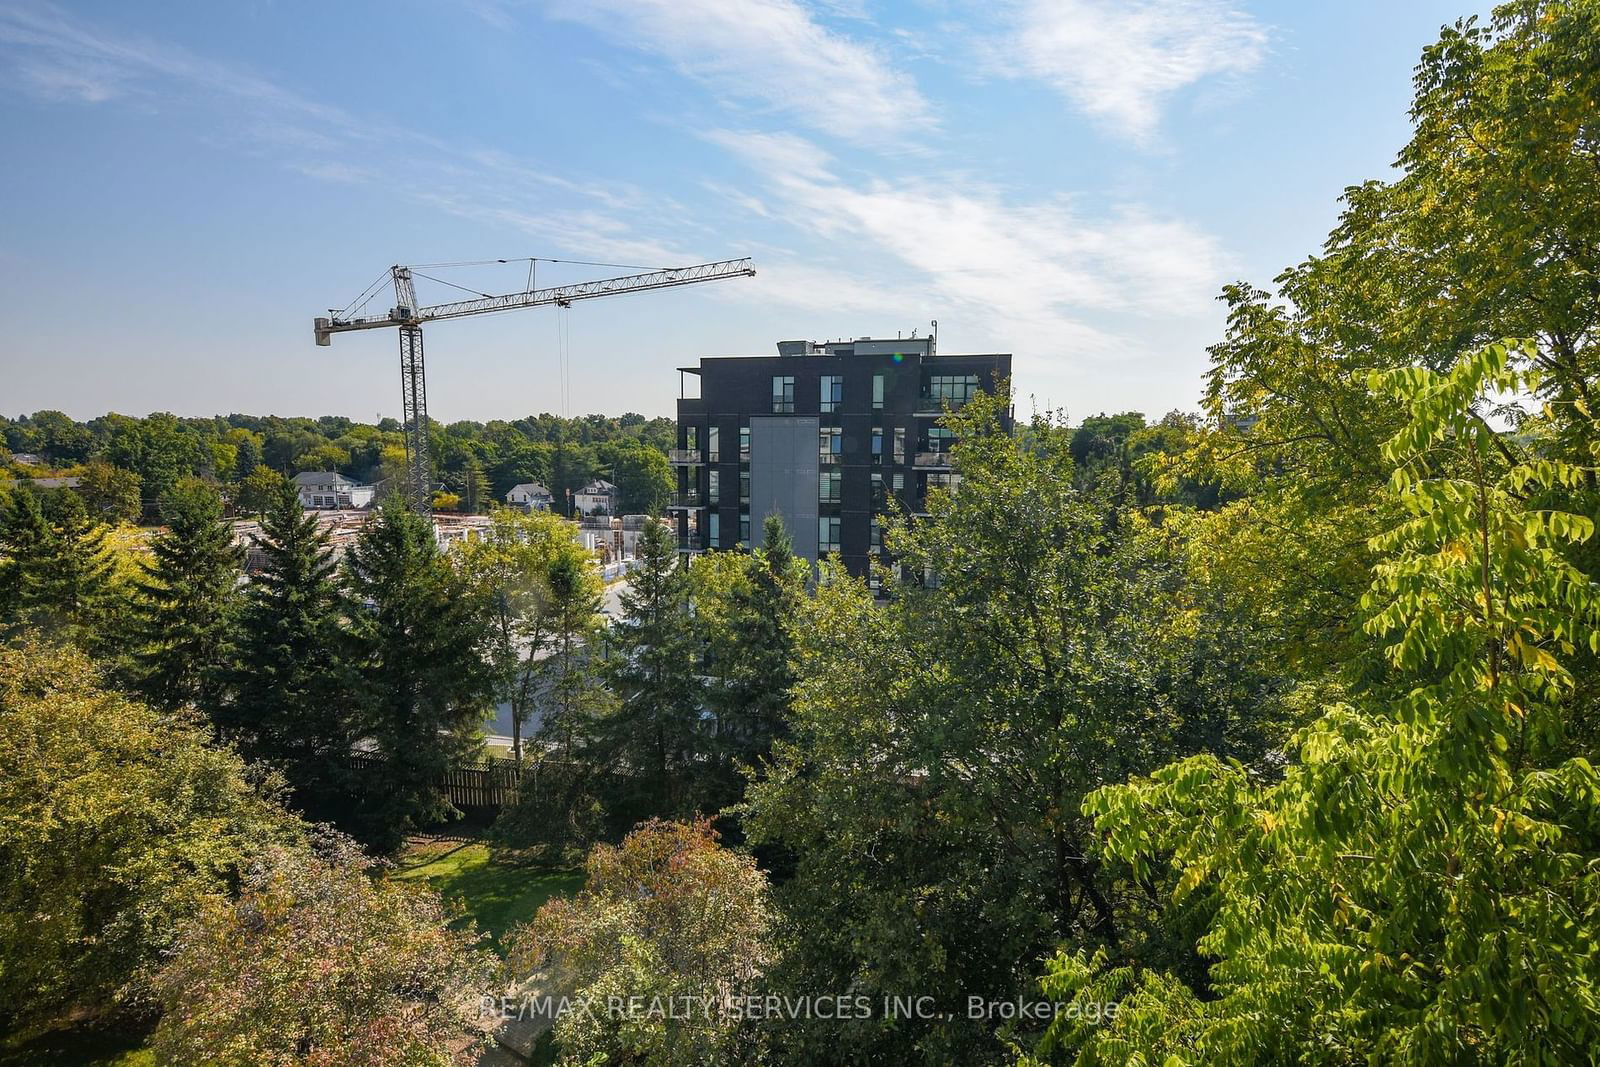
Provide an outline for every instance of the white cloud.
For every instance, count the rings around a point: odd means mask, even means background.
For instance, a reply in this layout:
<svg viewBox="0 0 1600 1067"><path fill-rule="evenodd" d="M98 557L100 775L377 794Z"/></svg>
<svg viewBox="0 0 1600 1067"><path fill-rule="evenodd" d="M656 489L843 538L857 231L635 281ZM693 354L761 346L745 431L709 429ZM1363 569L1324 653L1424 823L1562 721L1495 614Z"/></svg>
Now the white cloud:
<svg viewBox="0 0 1600 1067"><path fill-rule="evenodd" d="M874 45L847 37L820 24L798 0L555 0L550 9L554 16L592 26L614 39L664 57L680 71L704 83L729 102L750 102L833 135L858 142L897 141L934 125L929 106L895 58Z"/></svg>
<svg viewBox="0 0 1600 1067"><path fill-rule="evenodd" d="M1011 351L1019 389L1054 403L1109 396L1126 408L1185 404L1197 386L1203 346L1218 327L1214 295L1231 266L1216 240L1195 226L1128 203L1103 207L1066 197L1024 199L1008 189L951 173L928 178L858 176L811 143L790 134L715 132L705 136L746 162L758 175L752 183L773 220L785 227L758 256L755 281L718 291L717 298L756 307L778 322L787 308L832 336L926 326L929 318L940 318L941 347L948 351Z"/></svg>
<svg viewBox="0 0 1600 1067"><path fill-rule="evenodd" d="M1244 74L1257 66L1265 53L1268 35L1261 23L1222 0L1019 0L1012 10L1010 32L993 46L992 65L1007 76L1039 78L1056 88L1077 108L1113 130L1136 141L1149 141L1158 127L1162 105L1171 94L1209 77Z"/></svg>
<svg viewBox="0 0 1600 1067"><path fill-rule="evenodd" d="M766 188L769 211L804 233L821 235L824 246L854 260L879 262L916 277L926 296L978 310L1036 336L1044 335L1069 345L1105 348L1113 339L1088 316L1181 317L1204 314L1227 264L1214 238L1179 220L1164 218L1128 204L1093 217L1065 197L1017 203L998 188L955 178L848 181L838 177L829 155L793 135L717 132L706 135L757 170Z"/></svg>

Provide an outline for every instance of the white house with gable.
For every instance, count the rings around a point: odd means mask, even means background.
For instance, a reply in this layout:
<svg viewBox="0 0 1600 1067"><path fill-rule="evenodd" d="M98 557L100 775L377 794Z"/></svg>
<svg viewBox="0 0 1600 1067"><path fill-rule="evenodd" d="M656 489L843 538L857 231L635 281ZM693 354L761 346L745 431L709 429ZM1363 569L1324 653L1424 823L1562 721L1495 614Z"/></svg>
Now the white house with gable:
<svg viewBox="0 0 1600 1067"><path fill-rule="evenodd" d="M553 496L548 488L538 483L522 483L515 486L505 494L505 499L508 506L515 507L527 512L552 510Z"/></svg>
<svg viewBox="0 0 1600 1067"><path fill-rule="evenodd" d="M302 506L308 509L323 510L358 509L369 507L376 493L376 487L371 485L361 485L336 472L303 472L294 476L294 482Z"/></svg>

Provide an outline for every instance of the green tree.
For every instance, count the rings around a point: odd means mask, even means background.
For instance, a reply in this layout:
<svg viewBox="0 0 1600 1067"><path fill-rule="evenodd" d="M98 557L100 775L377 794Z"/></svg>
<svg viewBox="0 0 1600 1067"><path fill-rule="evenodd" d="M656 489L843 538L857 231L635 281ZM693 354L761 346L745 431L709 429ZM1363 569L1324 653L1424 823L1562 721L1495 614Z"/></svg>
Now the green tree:
<svg viewBox="0 0 1600 1067"><path fill-rule="evenodd" d="M161 502L167 528L150 542L151 560L144 562L133 607L133 676L137 689L152 703L165 709L191 704L214 716L221 711L244 552L234 541L231 525L223 517L222 499L214 487L193 478L180 480Z"/></svg>
<svg viewBox="0 0 1600 1067"><path fill-rule="evenodd" d="M862 1062L893 1055L922 1062L985 1062L1000 1054L996 1023L967 1016L966 996L1002 1000L1028 995L1035 977L1026 963L1060 942L1109 945L1116 951L1168 951L1159 931L1147 930L1138 892L1091 855L1092 823L1080 811L1087 793L1155 765L1181 742L1189 708L1218 711L1196 699L1192 628L1172 624L1165 595L1179 574L1163 537L1132 512L1109 522L1107 497L1080 489L1064 425L1041 415L1020 435L1003 432L1009 396L976 395L950 422L959 442L952 457L960 484L930 496L926 519L891 525L886 538L904 577L885 604L830 564L799 624L790 738L777 740L770 766L747 790L744 824L753 843L792 854L796 872L778 891L787 921L798 933L771 979L780 989L851 988L875 997L913 988L935 1000L941 1018L852 1020L845 1033L799 1020L785 1024L780 1043L818 1057L844 1039Z"/></svg>
<svg viewBox="0 0 1600 1067"><path fill-rule="evenodd" d="M106 542L107 529L103 523L91 519L81 497L73 491L54 493L49 505L53 528L50 543L56 550L47 561L36 589L44 615L36 615L33 622L93 648L104 648L112 636L107 630L114 609L115 585L115 565Z"/></svg>
<svg viewBox="0 0 1600 1067"><path fill-rule="evenodd" d="M102 647L115 603L115 566L106 541L106 528L89 517L81 498L71 490L56 491L44 497L29 489L12 494L0 514L0 547L6 554L0 565L0 604L6 605L0 623L23 627L35 627L89 647Z"/></svg>
<svg viewBox="0 0 1600 1067"><path fill-rule="evenodd" d="M5 552L0 561L0 610L6 623L27 625L36 615L50 610L49 586L53 561L59 556L61 547L46 515L40 495L31 488L24 487L8 494L4 500L4 511L0 513L0 548Z"/></svg>
<svg viewBox="0 0 1600 1067"><path fill-rule="evenodd" d="M612 625L607 676L619 706L604 726L604 746L613 762L629 767L634 776L629 799L647 806L638 816L693 814L698 801L694 785L706 738L701 721L706 695L698 674L700 646L690 606L687 568L680 566L673 534L665 524L650 520L638 541L637 564L621 597L622 617Z"/></svg>
<svg viewBox="0 0 1600 1067"><path fill-rule="evenodd" d="M457 559L465 576L489 606L492 637L490 657L498 679L497 699L510 707L513 735L513 755L520 762L523 755L523 731L546 695L551 655L569 657L596 623L601 582L589 557L573 538L570 524L546 512L523 513L503 508L495 512L486 532L458 548Z"/></svg>
<svg viewBox="0 0 1600 1067"><path fill-rule="evenodd" d="M560 756L570 759L578 753L578 739L592 733L594 716L600 703L592 644L601 635L602 619L599 612L604 587L591 557L586 552L567 549L552 557L545 568L545 585L550 597L547 607L549 655L541 670L541 682L545 691L545 720L541 729L541 739L556 746Z"/></svg>
<svg viewBox="0 0 1600 1067"><path fill-rule="evenodd" d="M492 501L488 483L481 461L475 457L469 462L463 478L463 491L462 496L466 511L470 514L482 513Z"/></svg>
<svg viewBox="0 0 1600 1067"><path fill-rule="evenodd" d="M277 472L265 466L257 465L239 481L235 503L237 511L242 514L261 516L273 505L283 485L293 484Z"/></svg>
<svg viewBox="0 0 1600 1067"><path fill-rule="evenodd" d="M300 832L290 818L255 792L238 757L207 742L206 729L181 716L167 715L109 689L84 654L66 647L27 641L0 648L0 864L0 1029L74 1008L101 1014L142 999L139 978L172 944L178 928L205 900L225 895L249 858L273 843L292 843Z"/></svg>
<svg viewBox="0 0 1600 1067"><path fill-rule="evenodd" d="M476 1045L472 1021L492 972L488 958L473 947L476 931L446 926L451 915L431 889L382 878L353 843L336 838L319 842L319 851L279 847L264 851L248 869L237 900L212 899L185 929L153 982L163 1013L151 1044L160 1062L178 1067L349 1064L404 1064L419 1067L450 1067L463 1062L459 1053Z"/></svg>
<svg viewBox="0 0 1600 1067"><path fill-rule="evenodd" d="M721 1006L724 996L753 988L774 953L771 941L773 918L765 877L751 858L720 846L708 824L649 821L628 834L619 847L597 846L586 861L587 885L575 898L547 901L533 921L516 934L510 952L513 973L542 975L541 986L566 991L594 1005L593 1011L568 1013L557 1021L555 1033L565 1063L628 1062L668 1067L758 1062L760 1049L751 1030ZM681 1018L667 1018L665 1013L613 1013L603 1008L609 998L645 997L642 1003L708 1005Z"/></svg>
<svg viewBox="0 0 1600 1067"><path fill-rule="evenodd" d="M1204 987L1082 952L1060 954L1049 967L1044 990L1057 1000L1122 1000L1114 1026L1097 1029L1058 1019L1041 1052L1179 1062L1345 1061L1375 1057L1398 1062L1556 1062L1581 1060L1600 1040L1593 947L1600 939L1600 903L1591 884L1600 852L1600 779L1568 730L1588 698L1574 671L1600 650L1600 591L1567 555L1594 535L1594 520L1531 498L1580 490L1592 471L1536 455L1522 455L1478 413L1490 397L1541 389L1538 373L1517 371L1507 346L1493 343L1441 375L1417 367L1374 376L1373 385L1406 407L1410 419L1384 447L1401 521L1372 540L1380 559L1363 605L1364 627L1382 640L1392 679L1326 711L1293 739L1298 758L1279 781L1261 781L1235 766L1201 755L1087 799L1110 856L1179 903L1194 894L1209 900L1199 949L1215 960Z"/></svg>
<svg viewBox="0 0 1600 1067"><path fill-rule="evenodd" d="M359 680L349 662L349 647L342 627L345 605L335 579L336 565L326 531L301 506L294 486L281 478L255 541L264 561L243 596L229 688L231 695L223 721L247 755L281 770L294 792L292 804L316 822L347 819L351 786L348 764L352 745L359 735Z"/></svg>
<svg viewBox="0 0 1600 1067"><path fill-rule="evenodd" d="M79 489L90 512L100 520L109 523L137 523L142 516L141 483L137 473L116 467L103 460L92 460L81 469Z"/></svg>
<svg viewBox="0 0 1600 1067"><path fill-rule="evenodd" d="M458 814L439 787L443 774L479 750L481 728L494 697L496 674L484 654L491 644L486 607L481 596L441 557L429 522L401 506L389 503L368 524L346 558L354 652L363 691L363 727L381 760L368 771L355 824L364 841L385 852L399 847L406 832Z"/></svg>
<svg viewBox="0 0 1600 1067"><path fill-rule="evenodd" d="M745 580L732 588L727 632L732 639L713 652L726 658L712 699L732 755L752 767L770 753L773 740L784 733L794 679L794 630L809 568L793 554L791 542L780 516L773 514L764 519L763 546L747 556Z"/></svg>
<svg viewBox="0 0 1600 1067"><path fill-rule="evenodd" d="M621 514L643 514L655 516L663 513L675 486L672 470L662 451L644 447L632 447L619 451L615 463L615 474L618 491L618 509Z"/></svg>

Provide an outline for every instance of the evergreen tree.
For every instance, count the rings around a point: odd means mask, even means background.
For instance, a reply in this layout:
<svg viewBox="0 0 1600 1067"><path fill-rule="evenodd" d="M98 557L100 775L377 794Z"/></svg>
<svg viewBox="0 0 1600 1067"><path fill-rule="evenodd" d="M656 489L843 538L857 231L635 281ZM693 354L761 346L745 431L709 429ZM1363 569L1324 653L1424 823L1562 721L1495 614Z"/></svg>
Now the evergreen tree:
<svg viewBox="0 0 1600 1067"><path fill-rule="evenodd" d="M360 837L385 852L399 847L407 831L457 814L437 785L444 774L477 751L481 726L494 696L497 674L484 653L491 641L483 597L441 557L427 521L392 501L369 524L347 558L352 621L364 702L363 727L382 759L363 788L364 803L355 820Z"/></svg>
<svg viewBox="0 0 1600 1067"><path fill-rule="evenodd" d="M782 733L793 683L794 625L804 581L804 561L797 561L781 516L772 513L764 522L763 547L752 552L746 566L747 582L735 588L732 599L732 646L717 701L734 755L751 763L769 753L773 739Z"/></svg>
<svg viewBox="0 0 1600 1067"><path fill-rule="evenodd" d="M481 461L474 457L470 460L464 477L462 498L465 511L470 514L476 514L482 512L490 501L490 491Z"/></svg>
<svg viewBox="0 0 1600 1067"><path fill-rule="evenodd" d="M184 478L163 497L162 506L167 529L149 544L154 561L144 563L133 614L134 649L132 671L136 686L150 702L166 709L192 703L213 716L220 712L244 551L234 543L231 525L223 519L222 498L212 486L193 478Z"/></svg>
<svg viewBox="0 0 1600 1067"><path fill-rule="evenodd" d="M38 494L30 489L24 488L10 494L0 515L0 548L5 555L0 561L0 622L27 625L46 602L49 562L57 553L54 533L45 514Z"/></svg>
<svg viewBox="0 0 1600 1067"><path fill-rule="evenodd" d="M646 525L638 544L638 564L621 599L623 618L613 627L608 677L620 707L607 721L603 745L611 759L631 775L630 795L609 807L618 815L630 805L648 805L648 809L632 813L638 816L688 814L696 806L690 783L700 765L698 757L706 741L699 726L705 695L698 673L698 643L691 614L687 570L678 565L675 538L666 526L652 520Z"/></svg>
<svg viewBox="0 0 1600 1067"><path fill-rule="evenodd" d="M46 502L32 490L16 493L0 518L0 543L9 559L0 564L0 616L4 621L45 629L75 640L97 639L109 607L113 565L105 543L106 527L91 520L79 494L66 489L52 494Z"/></svg>
<svg viewBox="0 0 1600 1067"><path fill-rule="evenodd" d="M54 550L41 577L46 618L39 620L43 625L75 640L91 644L104 643L104 625L108 623L114 567L106 542L107 526L91 519L83 500L77 493L69 490L56 494L49 504L53 536L49 543Z"/></svg>
<svg viewBox="0 0 1600 1067"><path fill-rule="evenodd" d="M301 507L294 485L281 479L262 519L262 532L254 541L266 560L245 594L232 677L233 697L227 713L227 727L238 732L244 753L281 769L295 791L294 805L313 820L335 820L344 812L349 792L348 756L357 731L354 708L359 684L348 664L342 621L343 602L335 578L336 567L326 531Z"/></svg>

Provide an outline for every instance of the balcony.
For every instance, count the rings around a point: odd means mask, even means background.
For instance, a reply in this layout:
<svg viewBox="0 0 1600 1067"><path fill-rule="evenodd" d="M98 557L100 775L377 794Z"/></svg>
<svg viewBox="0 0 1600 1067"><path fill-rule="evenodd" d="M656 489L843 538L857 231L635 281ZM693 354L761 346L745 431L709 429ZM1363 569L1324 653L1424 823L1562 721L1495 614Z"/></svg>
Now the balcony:
<svg viewBox="0 0 1600 1067"><path fill-rule="evenodd" d="M676 509L680 510L697 508L703 505L703 494L698 490L689 490L674 494L669 504L669 509Z"/></svg>
<svg viewBox="0 0 1600 1067"><path fill-rule="evenodd" d="M942 470L950 470L952 466L951 454L947 452L917 452L914 457L914 466L919 469Z"/></svg>
<svg viewBox="0 0 1600 1067"><path fill-rule="evenodd" d="M931 396L924 395L919 397L913 410L915 415L936 417L944 414L944 406L947 402L952 411L959 411L967 401L962 398Z"/></svg>
<svg viewBox="0 0 1600 1067"><path fill-rule="evenodd" d="M697 465L701 463L699 449L685 449L675 448L668 450L668 459L670 464L677 465Z"/></svg>

